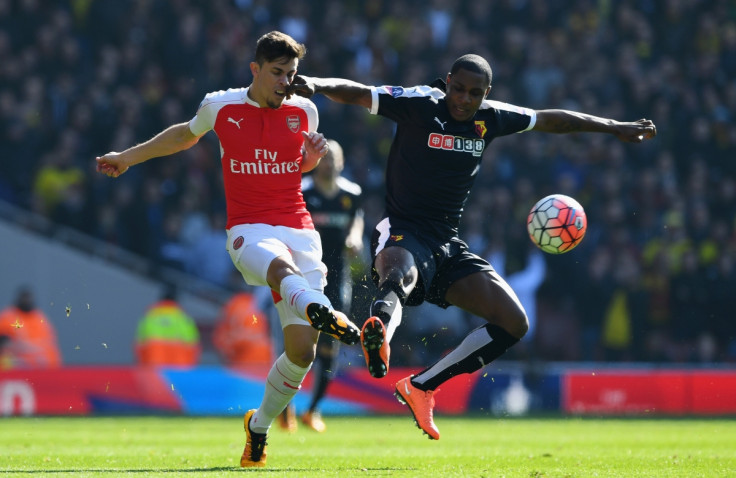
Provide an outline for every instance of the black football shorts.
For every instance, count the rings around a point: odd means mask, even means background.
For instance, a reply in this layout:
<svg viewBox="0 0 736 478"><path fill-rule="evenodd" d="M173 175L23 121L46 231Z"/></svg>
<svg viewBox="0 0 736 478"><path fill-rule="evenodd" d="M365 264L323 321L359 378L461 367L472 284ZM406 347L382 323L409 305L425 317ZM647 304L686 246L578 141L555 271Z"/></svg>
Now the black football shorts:
<svg viewBox="0 0 736 478"><path fill-rule="evenodd" d="M412 254L419 273L418 283L407 299L406 305L415 306L425 301L446 308L452 305L445 300L446 292L453 283L462 278L478 272L494 272L493 267L481 257L470 252L466 243L456 236L445 240L436 238L429 234L425 234L414 225L386 216L374 229L371 240L371 253L374 261L377 254L386 247L402 247ZM372 267L372 279L378 285L379 280L375 267Z"/></svg>

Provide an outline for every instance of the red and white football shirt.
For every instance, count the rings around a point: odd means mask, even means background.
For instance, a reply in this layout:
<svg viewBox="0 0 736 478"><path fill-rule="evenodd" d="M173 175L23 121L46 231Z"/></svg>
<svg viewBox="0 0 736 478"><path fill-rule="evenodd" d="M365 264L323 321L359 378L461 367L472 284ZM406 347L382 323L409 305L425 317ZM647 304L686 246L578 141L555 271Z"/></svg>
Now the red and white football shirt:
<svg viewBox="0 0 736 478"><path fill-rule="evenodd" d="M302 131L311 132L316 131L318 124L318 114L316 106L310 100L296 96L284 101L279 109L262 108L247 96L248 87L210 93L205 96L195 116L189 123L190 130L198 137L213 128L219 139L228 218L227 228L242 224L265 224L303 229L314 229L313 224L301 193Z"/></svg>

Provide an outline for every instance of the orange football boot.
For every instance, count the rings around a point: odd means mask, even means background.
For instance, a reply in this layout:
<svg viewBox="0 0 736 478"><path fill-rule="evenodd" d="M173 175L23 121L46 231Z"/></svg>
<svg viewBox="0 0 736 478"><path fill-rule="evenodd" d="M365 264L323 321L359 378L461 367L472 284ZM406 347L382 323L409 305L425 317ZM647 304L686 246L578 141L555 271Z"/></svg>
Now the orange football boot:
<svg viewBox="0 0 736 478"><path fill-rule="evenodd" d="M295 408L293 404L289 403L279 416L279 424L280 428L290 433L294 433L297 431L298 425Z"/></svg>
<svg viewBox="0 0 736 478"><path fill-rule="evenodd" d="M383 378L388 372L389 367L390 347L386 338L386 328L380 319L374 316L367 319L361 331L361 343L369 373L375 378Z"/></svg>
<svg viewBox="0 0 736 478"><path fill-rule="evenodd" d="M267 435L253 432L250 429L249 424L252 417L256 410L251 408L244 416L244 427L246 435L246 444L240 462L240 467L265 467L267 455L266 450L266 441Z"/></svg>
<svg viewBox="0 0 736 478"><path fill-rule="evenodd" d="M317 411L312 412L308 411L302 415L301 418L302 423L313 430L320 433L326 431L326 425L319 412Z"/></svg>
<svg viewBox="0 0 736 478"><path fill-rule="evenodd" d="M411 384L411 376L401 380L396 384L395 395L400 402L409 406L418 427L428 435L430 439L439 440L440 434L433 420L433 409L435 404L434 395L435 391L424 391L417 388Z"/></svg>

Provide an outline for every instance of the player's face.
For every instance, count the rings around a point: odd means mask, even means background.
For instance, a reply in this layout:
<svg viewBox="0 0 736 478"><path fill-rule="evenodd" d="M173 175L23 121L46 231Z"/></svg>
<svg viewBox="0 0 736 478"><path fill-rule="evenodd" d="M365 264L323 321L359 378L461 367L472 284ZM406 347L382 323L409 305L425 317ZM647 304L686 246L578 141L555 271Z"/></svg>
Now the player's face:
<svg viewBox="0 0 736 478"><path fill-rule="evenodd" d="M457 121L467 121L471 120L479 108L483 100L490 91L490 86L485 76L481 73L472 72L464 69L460 69L453 74L448 74L447 78L446 101L449 112L452 118Z"/></svg>
<svg viewBox="0 0 736 478"><path fill-rule="evenodd" d="M292 82L297 70L298 62L297 58L287 58L283 57L270 62L264 62L262 66L254 62L250 64L253 77L253 82L249 91L252 99L257 102L262 107L266 106L275 109L279 108L286 97L287 86Z"/></svg>

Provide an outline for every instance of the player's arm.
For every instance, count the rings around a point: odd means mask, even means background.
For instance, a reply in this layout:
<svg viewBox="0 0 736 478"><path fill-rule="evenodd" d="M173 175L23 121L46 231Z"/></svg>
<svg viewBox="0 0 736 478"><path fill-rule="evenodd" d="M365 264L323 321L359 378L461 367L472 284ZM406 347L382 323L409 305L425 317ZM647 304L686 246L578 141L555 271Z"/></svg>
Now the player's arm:
<svg viewBox="0 0 736 478"><path fill-rule="evenodd" d="M198 142L202 135L198 136L192 133L189 127L189 123L185 122L171 126L147 141L120 152L111 152L96 158L97 166L97 171L111 177L117 177L125 172L130 167L156 157L167 156L189 148Z"/></svg>
<svg viewBox="0 0 736 478"><path fill-rule="evenodd" d="M309 133L302 131L302 134L304 138L304 144L302 154L301 172L305 173L310 171L316 167L320 160L328 151L327 139L320 133L313 132Z"/></svg>
<svg viewBox="0 0 736 478"><path fill-rule="evenodd" d="M297 75L289 86L288 89L289 94L295 94L309 98L316 94L321 94L336 102L357 105L370 109L372 105L372 95L370 87L354 81L340 78L319 78Z"/></svg>
<svg viewBox="0 0 736 478"><path fill-rule="evenodd" d="M612 134L622 141L629 142L640 142L652 138L656 135L656 127L651 120L643 119L633 122L622 122L573 111L557 109L537 110L536 115L536 122L532 130L553 133L594 132Z"/></svg>

